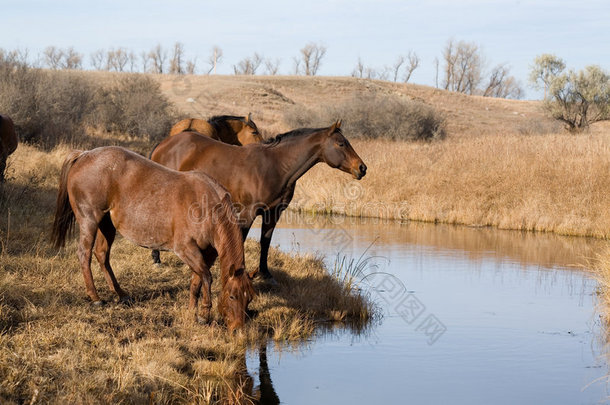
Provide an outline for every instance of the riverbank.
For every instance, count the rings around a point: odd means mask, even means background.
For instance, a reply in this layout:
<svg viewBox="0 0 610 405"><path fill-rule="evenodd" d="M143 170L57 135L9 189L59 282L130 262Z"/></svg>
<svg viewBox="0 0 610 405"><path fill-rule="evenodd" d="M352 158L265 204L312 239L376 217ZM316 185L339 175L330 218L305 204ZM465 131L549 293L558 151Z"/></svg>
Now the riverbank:
<svg viewBox="0 0 610 405"><path fill-rule="evenodd" d="M21 144L10 163L8 182L2 186L0 201L0 381L0 403L135 403L144 402L167 403L215 403L220 400L249 398L253 393L245 367L246 351L270 340L282 347L311 339L317 329L336 327L365 328L376 315L376 308L364 293L344 282L341 274L334 274L326 268L321 258L305 254L288 254L272 249L268 264L280 285L271 289L257 281L255 285L258 294L249 307L257 313L242 332L234 336L228 335L215 308L220 286L217 264L213 269L214 324L204 326L194 322L194 314L187 310L190 270L172 254L163 254L164 267L151 266L150 251L137 247L120 237L113 246L112 259L117 279L136 301L131 307L112 303L113 297L93 260L94 278L102 298L110 303L100 308L92 306L86 294L76 254L76 240L72 239L64 250L58 252L51 248L49 238L60 166L69 148L64 146L46 152ZM257 268L259 254L257 242L248 241L246 245L246 269Z"/></svg>

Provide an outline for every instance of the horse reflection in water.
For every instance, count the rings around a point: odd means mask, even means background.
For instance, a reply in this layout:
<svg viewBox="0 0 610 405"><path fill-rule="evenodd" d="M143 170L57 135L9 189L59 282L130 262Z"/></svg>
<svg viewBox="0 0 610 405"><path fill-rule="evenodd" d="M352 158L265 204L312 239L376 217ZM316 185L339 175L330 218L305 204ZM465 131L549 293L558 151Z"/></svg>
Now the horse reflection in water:
<svg viewBox="0 0 610 405"><path fill-rule="evenodd" d="M241 360L240 368L242 371L236 375L232 381L228 383L221 395L220 403L228 405L243 405L247 404L270 405L280 404L280 400L274 388L269 370L267 358L267 348L266 343L261 343L258 351L259 357L259 373L258 371L259 382L259 386L254 386L254 378L248 373L246 363L245 353Z"/></svg>

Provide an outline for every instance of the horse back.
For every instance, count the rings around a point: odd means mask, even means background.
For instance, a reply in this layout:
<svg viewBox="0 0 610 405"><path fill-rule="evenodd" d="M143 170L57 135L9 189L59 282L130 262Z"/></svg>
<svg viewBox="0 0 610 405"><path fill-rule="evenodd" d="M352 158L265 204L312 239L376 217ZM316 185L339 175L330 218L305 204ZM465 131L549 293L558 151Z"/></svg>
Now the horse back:
<svg viewBox="0 0 610 405"><path fill-rule="evenodd" d="M212 126L207 121L195 118L189 118L181 120L177 123L171 128L169 136L171 137L176 135L182 132L192 131L215 139L218 139L216 132Z"/></svg>

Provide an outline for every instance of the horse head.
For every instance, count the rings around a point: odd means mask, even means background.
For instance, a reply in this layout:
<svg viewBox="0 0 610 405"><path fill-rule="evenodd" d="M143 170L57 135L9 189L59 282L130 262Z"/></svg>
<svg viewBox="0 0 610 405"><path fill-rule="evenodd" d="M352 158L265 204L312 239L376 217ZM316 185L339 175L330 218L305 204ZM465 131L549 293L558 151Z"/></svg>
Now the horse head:
<svg viewBox="0 0 610 405"><path fill-rule="evenodd" d="M229 277L224 283L218 305L220 314L224 317L228 330L231 332L244 326L246 321L248 305L254 297L255 293L252 283L252 279L255 274L249 274L242 268L234 270L232 267Z"/></svg>
<svg viewBox="0 0 610 405"><path fill-rule="evenodd" d="M257 126L251 118L251 112L241 121L242 127L236 131L238 140L242 145L246 145L252 143L260 143L263 139L261 135L258 130Z"/></svg>
<svg viewBox="0 0 610 405"><path fill-rule="evenodd" d="M358 180L365 176L367 167L362 160L354 150L350 143L344 136L341 131L341 120L338 120L327 129L326 136L322 142L322 153L321 157L323 161L333 168L337 168L347 173L351 174L354 178Z"/></svg>

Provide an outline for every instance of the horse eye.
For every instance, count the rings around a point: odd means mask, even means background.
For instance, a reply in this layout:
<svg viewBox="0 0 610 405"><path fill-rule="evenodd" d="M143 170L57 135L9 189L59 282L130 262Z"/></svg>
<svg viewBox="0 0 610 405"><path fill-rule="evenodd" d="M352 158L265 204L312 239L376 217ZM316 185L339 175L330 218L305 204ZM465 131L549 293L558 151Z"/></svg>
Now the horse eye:
<svg viewBox="0 0 610 405"><path fill-rule="evenodd" d="M235 300L236 299L235 296L231 295L228 297L232 300Z"/></svg>
<svg viewBox="0 0 610 405"><path fill-rule="evenodd" d="M340 147L344 147L345 145L345 143L341 142L339 142L338 145Z"/></svg>

